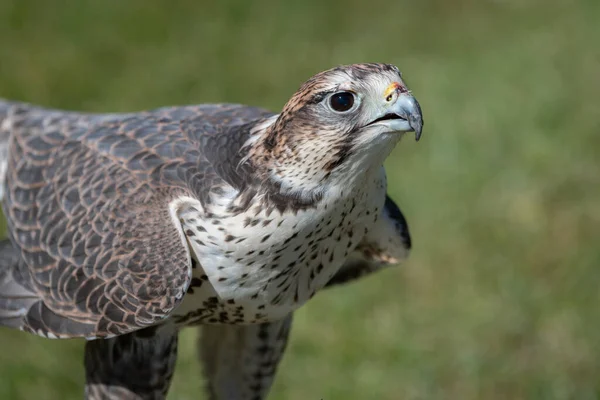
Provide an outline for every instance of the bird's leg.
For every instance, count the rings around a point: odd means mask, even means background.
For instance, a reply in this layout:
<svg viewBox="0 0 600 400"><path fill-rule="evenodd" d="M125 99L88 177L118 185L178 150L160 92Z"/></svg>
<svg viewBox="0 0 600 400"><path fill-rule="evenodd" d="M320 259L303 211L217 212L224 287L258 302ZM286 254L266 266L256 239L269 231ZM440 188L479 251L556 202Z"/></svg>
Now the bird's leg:
<svg viewBox="0 0 600 400"><path fill-rule="evenodd" d="M128 334L108 339L100 339L86 342L85 359L86 378L85 399L90 400L151 400L165 399L174 370L177 353L177 332L173 326L161 326L148 328Z"/></svg>
<svg viewBox="0 0 600 400"><path fill-rule="evenodd" d="M260 400L265 399L271 387L279 363L284 353L287 343L292 321L292 314L282 320L274 322L254 325L206 325L202 327L199 343L199 354L207 381L207 389L211 400Z"/></svg>

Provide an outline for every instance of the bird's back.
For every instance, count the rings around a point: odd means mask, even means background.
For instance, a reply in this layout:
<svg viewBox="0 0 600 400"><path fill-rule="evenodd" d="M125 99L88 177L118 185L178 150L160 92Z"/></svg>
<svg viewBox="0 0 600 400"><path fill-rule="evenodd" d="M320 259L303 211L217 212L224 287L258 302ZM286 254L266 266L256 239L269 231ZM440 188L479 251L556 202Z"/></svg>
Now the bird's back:
<svg viewBox="0 0 600 400"><path fill-rule="evenodd" d="M188 283L189 256L165 206L174 197L187 191L202 199L212 187L229 184L221 165L232 165L227 158L234 155L247 138L248 131L241 127L272 114L257 108L228 104L173 107L128 114L93 114L50 110L26 104L0 101L0 186L3 190L3 206L12 243L5 242L1 250L7 261L0 263L0 324L23 328L48 337L101 336L123 333L157 321L177 304Z"/></svg>

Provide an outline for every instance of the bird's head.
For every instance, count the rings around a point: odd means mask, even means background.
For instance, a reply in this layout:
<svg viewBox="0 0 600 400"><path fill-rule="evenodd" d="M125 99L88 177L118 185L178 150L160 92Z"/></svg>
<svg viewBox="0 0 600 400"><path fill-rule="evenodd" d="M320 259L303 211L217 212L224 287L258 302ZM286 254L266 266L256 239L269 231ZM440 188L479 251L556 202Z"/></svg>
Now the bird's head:
<svg viewBox="0 0 600 400"><path fill-rule="evenodd" d="M355 64L334 68L320 73L307 80L287 103L281 113L261 125L255 153L251 157L260 157L262 165L268 165L272 178L278 180L282 187L291 190L315 190L327 185L327 181L333 179L340 183L380 167L404 132L415 132L415 137L419 141L423 124L423 120L420 106L405 84L397 67L386 64Z"/></svg>

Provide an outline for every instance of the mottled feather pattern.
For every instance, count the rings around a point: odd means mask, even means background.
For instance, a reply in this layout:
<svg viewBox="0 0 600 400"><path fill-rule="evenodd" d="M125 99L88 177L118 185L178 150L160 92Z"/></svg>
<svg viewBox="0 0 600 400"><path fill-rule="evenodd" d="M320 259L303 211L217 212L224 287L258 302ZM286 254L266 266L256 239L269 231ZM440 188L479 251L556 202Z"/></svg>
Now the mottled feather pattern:
<svg viewBox="0 0 600 400"><path fill-rule="evenodd" d="M190 279L188 250L180 240L165 205L176 196L195 192L206 203L210 202L210 191L227 184L201 155L202 144L213 150L210 140L198 141L202 133L221 133L210 126L211 116L194 125L194 118L201 116L203 107L169 108L138 115L98 116L72 113L64 114L32 108L18 104L12 114L11 129L12 137L7 178L8 191L4 200L4 206L15 243L22 251L21 255L30 272L34 287L41 299L27 314L23 329L54 337L76 336L97 337L116 335L159 322L181 301ZM261 116L263 111L233 106L207 106L214 118L240 124L246 115ZM239 137L239 147L246 140ZM227 118L217 116L225 111Z"/></svg>
<svg viewBox="0 0 600 400"><path fill-rule="evenodd" d="M4 240L0 242L0 319L3 325L15 328L20 328L24 317L28 311L38 300L37 294L32 290L29 276L26 269L19 264L22 263L19 250L13 246L10 240Z"/></svg>
<svg viewBox="0 0 600 400"><path fill-rule="evenodd" d="M278 115L255 107L227 104L170 107L136 113L95 114L60 111L0 100L0 196L8 223L9 239L0 243L0 324L51 338L84 337L91 340L86 345L86 399L161 399L166 396L175 365L178 329L186 326L205 325L199 344L211 399L265 399L289 337L293 312L321 289L353 280L403 260L412 246L405 218L386 192L385 173L381 164L401 136L362 132L368 123L382 116L381 95L390 84L402 85L398 68L384 64L362 64L340 67L316 75L301 86ZM344 115L334 113L325 101L338 89L359 92L372 103Z"/></svg>
<svg viewBox="0 0 600 400"><path fill-rule="evenodd" d="M383 212L378 220L376 227L369 232L351 254L344 264L325 287L329 287L355 280L363 276L401 262L407 258L412 245L407 221L398 207L390 197L386 196Z"/></svg>

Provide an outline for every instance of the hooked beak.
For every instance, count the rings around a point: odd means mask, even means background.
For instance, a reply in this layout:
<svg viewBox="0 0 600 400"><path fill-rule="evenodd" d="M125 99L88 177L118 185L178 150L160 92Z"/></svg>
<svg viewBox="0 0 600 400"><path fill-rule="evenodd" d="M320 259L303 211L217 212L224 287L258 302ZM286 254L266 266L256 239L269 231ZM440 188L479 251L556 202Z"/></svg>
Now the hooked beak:
<svg viewBox="0 0 600 400"><path fill-rule="evenodd" d="M422 132L423 120L421 108L417 100L404 88L393 91L395 93L388 94L386 100L391 104L386 107L384 114L367 125L383 125L389 128L390 132L407 132L414 131L416 141L419 141Z"/></svg>

